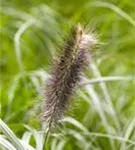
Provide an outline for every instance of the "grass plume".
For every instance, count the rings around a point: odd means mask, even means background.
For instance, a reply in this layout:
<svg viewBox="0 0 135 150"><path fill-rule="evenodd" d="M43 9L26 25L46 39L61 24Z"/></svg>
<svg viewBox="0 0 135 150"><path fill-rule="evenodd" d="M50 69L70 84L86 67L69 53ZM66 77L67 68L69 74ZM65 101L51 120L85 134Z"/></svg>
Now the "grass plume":
<svg viewBox="0 0 135 150"><path fill-rule="evenodd" d="M57 62L56 61L54 65L52 68L51 76L47 83L45 91L45 95L44 101L45 101L42 114L42 119L48 126L48 130L45 136L44 149L46 144L48 135L50 131L52 124L56 124L59 119L63 116L65 111L68 107L68 104L71 97L76 87L80 80L81 74L84 70L88 63L88 58L90 58L88 53L88 49L94 45L96 44L96 40L92 34L87 34L84 30L80 25L78 25L72 29L70 34L64 45L63 52Z"/></svg>
<svg viewBox="0 0 135 150"><path fill-rule="evenodd" d="M63 53L60 57L57 63L56 61L55 64L52 69L51 77L48 81L45 91L45 104L43 110L42 117L43 121L56 123L63 115L68 106L69 101L72 94L77 84L80 80L81 74L84 70L88 63L89 54L88 53L88 49L95 44L96 44L96 39L90 34L85 33L84 29L79 25L77 25L77 26L73 28L65 44L63 49Z"/></svg>

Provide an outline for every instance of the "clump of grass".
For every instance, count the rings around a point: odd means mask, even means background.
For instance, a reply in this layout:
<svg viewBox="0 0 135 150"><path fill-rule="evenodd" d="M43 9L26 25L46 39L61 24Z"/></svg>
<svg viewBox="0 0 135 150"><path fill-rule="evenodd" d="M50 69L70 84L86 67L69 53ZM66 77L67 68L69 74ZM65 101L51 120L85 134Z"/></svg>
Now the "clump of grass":
<svg viewBox="0 0 135 150"><path fill-rule="evenodd" d="M71 5L68 5L69 1L48 1L42 4L39 0L34 7L34 0L27 5L25 5L17 1L11 2L3 1L3 9L0 10L1 16L0 27L1 25L0 36L2 36L1 49L2 53L0 61L0 66L1 72L0 76L1 82L0 88L1 108L1 117L3 120L11 129L17 137L24 136L18 140L21 140L24 149L35 150L40 150L43 148L44 138L44 133L38 132L37 125L40 124L37 111L35 111L35 106L39 111L39 99L35 98L40 90L41 84L49 75L47 70L48 66L48 58L55 56L57 44L59 43L59 39L64 33L66 25L72 23L79 21L87 24L93 21L94 25L98 31L101 41L105 43L99 50L96 50L96 57L94 56L87 70L84 82L79 89L75 98L77 100L78 108L73 111L72 110L73 118L70 117L62 119L66 128L62 128L60 133L50 134L50 139L46 148L53 150L67 150L71 149L84 150L94 149L114 150L118 149L123 150L133 150L135 146L135 124L134 109L135 105L134 82L133 83L134 75L134 37L133 39L135 23L134 14L134 5L129 1L121 1L117 2L113 1L104 2L91 0L81 1L80 2L72 1ZM6 132L8 128L0 128L0 150L4 145L4 148L9 150L14 149L20 149L20 141L17 145L18 139L15 143L12 137ZM24 131L22 127L24 123L32 128ZM26 80L25 84L21 81ZM2 121L0 124L3 126Z"/></svg>

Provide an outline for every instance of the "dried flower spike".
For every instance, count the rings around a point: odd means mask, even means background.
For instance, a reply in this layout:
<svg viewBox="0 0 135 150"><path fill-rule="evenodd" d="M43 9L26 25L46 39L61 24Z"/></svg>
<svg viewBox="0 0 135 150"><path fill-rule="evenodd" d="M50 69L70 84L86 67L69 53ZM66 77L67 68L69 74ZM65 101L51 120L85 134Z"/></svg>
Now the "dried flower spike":
<svg viewBox="0 0 135 150"><path fill-rule="evenodd" d="M92 47L92 46L96 44L96 40L94 36L91 34L87 34L80 25L77 25L77 27L74 27L71 32L65 44L63 49L63 53L59 59L57 63L56 61L55 64L52 69L52 72L51 77L48 81L45 91L45 99L44 106L42 114L43 121L47 123L56 123L63 115L68 106L69 101L72 94L77 84L80 80L81 74L84 70L88 63L88 49Z"/></svg>

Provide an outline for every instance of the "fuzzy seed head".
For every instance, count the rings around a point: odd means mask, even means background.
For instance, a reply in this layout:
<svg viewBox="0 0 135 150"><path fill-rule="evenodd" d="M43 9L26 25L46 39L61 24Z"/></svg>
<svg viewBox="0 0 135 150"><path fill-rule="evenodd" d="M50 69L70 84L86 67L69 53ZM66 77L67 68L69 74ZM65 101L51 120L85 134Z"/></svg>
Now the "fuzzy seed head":
<svg viewBox="0 0 135 150"><path fill-rule="evenodd" d="M92 47L92 46L96 44L96 40L92 34L86 34L82 27L79 24L78 26L73 28L68 38L65 42L65 44L63 48L63 52L59 59L52 68L51 78L48 81L45 90L44 105L42 115L42 120L46 122L50 122L56 123L63 115L65 111L68 107L68 104L74 91L75 91L76 87L80 80L81 75L88 63L89 54L88 53L88 49Z"/></svg>

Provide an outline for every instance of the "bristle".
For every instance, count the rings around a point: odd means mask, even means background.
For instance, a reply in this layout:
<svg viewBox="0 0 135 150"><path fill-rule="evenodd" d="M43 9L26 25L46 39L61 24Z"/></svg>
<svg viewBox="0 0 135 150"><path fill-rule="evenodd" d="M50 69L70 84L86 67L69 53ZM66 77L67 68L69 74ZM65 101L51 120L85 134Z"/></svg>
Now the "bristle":
<svg viewBox="0 0 135 150"><path fill-rule="evenodd" d="M52 69L52 72L51 77L48 81L45 91L45 100L45 105L43 109L42 118L46 123L53 122L51 123L56 123L64 114L65 110L68 108L68 104L71 97L76 87L76 86L80 80L81 74L84 70L88 63L88 55L89 57L88 51L89 47L90 47L96 44L96 39L90 34L86 34L82 27L79 24L77 27L73 28L65 44L63 49L63 53L59 59L59 61L55 63L55 64Z"/></svg>

